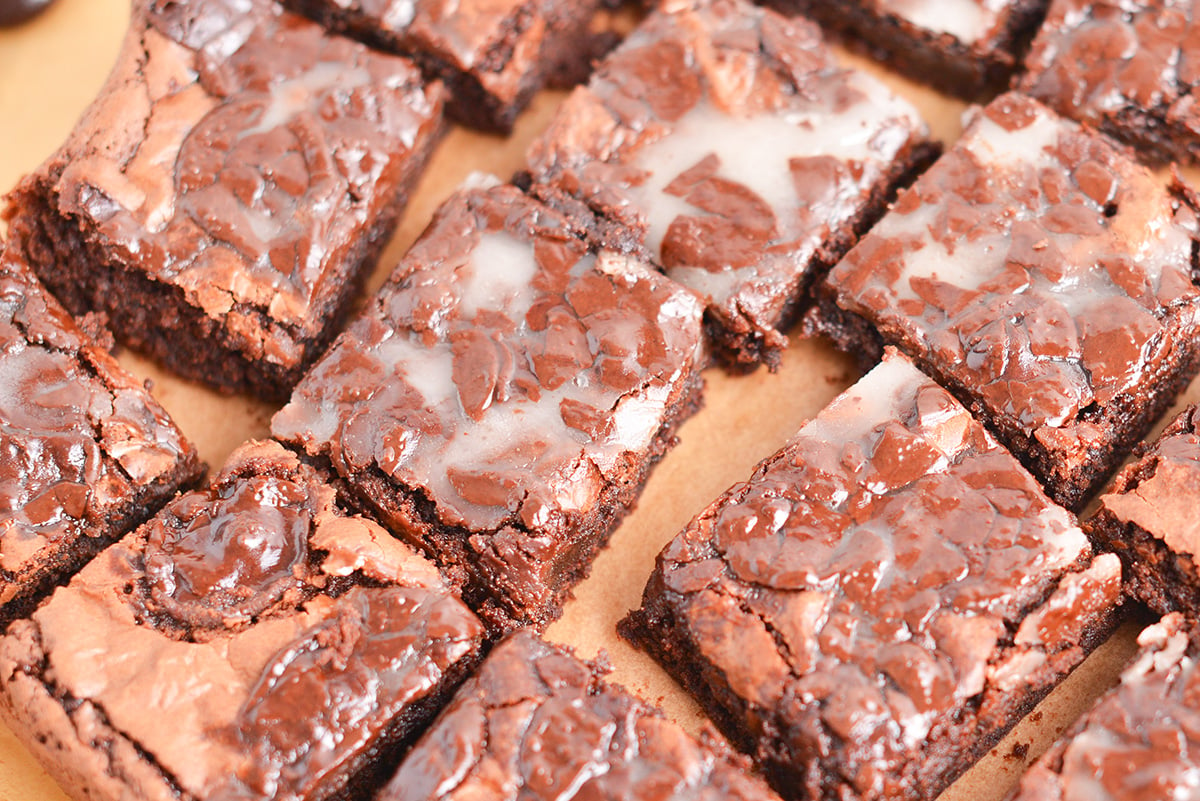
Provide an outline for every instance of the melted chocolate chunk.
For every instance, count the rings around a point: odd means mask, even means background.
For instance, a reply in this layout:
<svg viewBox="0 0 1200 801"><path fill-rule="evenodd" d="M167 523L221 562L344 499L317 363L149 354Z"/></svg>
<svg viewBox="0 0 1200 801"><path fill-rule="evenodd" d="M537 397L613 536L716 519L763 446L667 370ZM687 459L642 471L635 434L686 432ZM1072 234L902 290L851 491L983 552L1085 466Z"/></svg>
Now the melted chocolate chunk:
<svg viewBox="0 0 1200 801"><path fill-rule="evenodd" d="M600 66L588 86L572 95L544 136L529 151L533 180L573 194L599 212L631 228L638 244L673 278L705 296L719 329L719 353L738 362L776 364L786 340L782 333L813 276L849 247L901 178L929 152L928 131L915 109L867 75L841 67L823 42L816 26L801 19L789 20L739 0L674 4L651 14Z"/></svg>
<svg viewBox="0 0 1200 801"><path fill-rule="evenodd" d="M600 680L602 670L581 662L524 631L499 644L473 678L464 685L435 724L414 747L377 801L434 801L476 797L496 801L616 799L631 801L694 801L724 799L773 801L776 797L714 738L697 741L629 694Z"/></svg>
<svg viewBox="0 0 1200 801"><path fill-rule="evenodd" d="M1088 541L1069 513L1048 501L1029 474L948 393L920 374L906 358L894 353L799 432L791 443L702 513L662 552L639 609L622 623L622 630L691 688L735 743L755 756L782 795L797 799L932 799L1108 634L1120 596L1120 564L1111 554L1093 559Z"/></svg>
<svg viewBox="0 0 1200 801"><path fill-rule="evenodd" d="M15 26L28 21L48 9L55 0L0 0L0 27Z"/></svg>

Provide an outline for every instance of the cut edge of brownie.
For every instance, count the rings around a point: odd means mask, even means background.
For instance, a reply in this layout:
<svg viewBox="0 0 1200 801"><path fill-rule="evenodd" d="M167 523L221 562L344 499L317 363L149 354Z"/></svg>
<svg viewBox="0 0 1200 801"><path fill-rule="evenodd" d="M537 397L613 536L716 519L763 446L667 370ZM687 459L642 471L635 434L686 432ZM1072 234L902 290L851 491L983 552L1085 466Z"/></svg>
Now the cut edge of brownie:
<svg viewBox="0 0 1200 801"><path fill-rule="evenodd" d="M401 45L397 38L379 30L365 14L337 13L328 0L283 0L285 6L316 21L329 30L348 36L377 49L402 55L413 60L430 80L441 80L449 90L445 113L454 121L477 130L506 135L512 132L516 119L540 89L555 82L554 74L568 74L575 80L590 73L590 62L595 52L589 25L602 0L577 0L572 6L593 6L590 12L546 16L547 32L532 68L521 76L514 97L502 98L488 88L475 70L500 74L509 68L517 41L535 16L528 8L523 8L512 18L507 20L502 36L494 43L474 70L465 70L426 50Z"/></svg>
<svg viewBox="0 0 1200 801"><path fill-rule="evenodd" d="M966 44L949 34L940 34L921 28L891 13L875 14L861 8L859 3L836 3L823 0L765 0L766 4L784 13L808 15L842 38L842 43L894 68L912 79L925 83L944 93L971 101L983 101L1006 89L1020 69L1030 45L1047 12L1048 0L1015 0L1006 24L998 37L986 45Z"/></svg>
<svg viewBox="0 0 1200 801"><path fill-rule="evenodd" d="M546 532L570 543L554 562L549 582L540 589L550 596L533 609L513 596L503 571L505 563L498 563L498 573L481 568L478 554L468 552L468 540L476 535L492 536L509 529L524 537L532 534L516 514L494 530L481 532L439 522L435 504L422 489L396 483L374 465L351 479L338 474L326 455L307 454L302 444L282 441L337 489L341 504L376 521L436 564L447 581L460 592L465 602L489 628L489 638L493 641L518 628L529 626L539 630L559 618L576 585L589 575L595 557L605 546L624 518L635 509L641 493L655 466L677 441L677 428L702 407L704 380L698 369L666 405L664 421L651 442L645 457L624 480L607 482L591 512L579 518L557 516L555 525ZM438 544L436 550L426 542Z"/></svg>
<svg viewBox="0 0 1200 801"><path fill-rule="evenodd" d="M395 195L367 232L362 233L325 285L339 287L310 312L310 330L274 321L263 309L239 303L231 310L255 320L268 337L282 336L294 343L301 355L296 365L286 366L246 352L254 344L232 334L221 320L188 301L182 288L158 281L110 256L104 245L90 238L83 222L59 210L54 188L64 166L58 154L43 172L30 175L5 199L10 241L61 303L75 315L103 311L121 341L183 377L229 393L247 393L271 401L285 402L291 389L334 339L357 301L365 282L396 226L413 187L447 128L440 120L431 128L426 146L413 150Z"/></svg>
<svg viewBox="0 0 1200 801"><path fill-rule="evenodd" d="M739 723L746 718L750 707L728 684L725 676L711 663L694 657L699 647L685 626L680 624L668 599L673 592L666 586L661 557L645 589L641 606L629 612L616 626L619 636L654 658L697 701L720 730L738 750L750 755L774 788L786 797L801 798L796 788L804 788L815 801L855 801L861 797L845 787L853 778L845 765L831 765L814 754L798 764L797 757L757 739ZM971 744L962 752L931 751L920 764L909 763L911 784L921 790L910 799L933 799L976 763L1066 677L1053 660L1077 647L1085 657L1111 636L1128 610L1120 605L1107 611L1079 640L1051 654L1037 676L1037 689L1016 697L989 682L981 693L973 698L956 725L936 724L925 739ZM1026 610L1021 619L1045 607L1070 576L1082 575L1103 555L1076 564L1036 603ZM1014 649L1015 627L1009 627L1003 647ZM778 740L786 737L786 732L772 731L770 735ZM722 502L737 497L733 490L722 497ZM1082 661L1082 657L1066 667L1068 673ZM810 770L820 777L815 783L808 774Z"/></svg>

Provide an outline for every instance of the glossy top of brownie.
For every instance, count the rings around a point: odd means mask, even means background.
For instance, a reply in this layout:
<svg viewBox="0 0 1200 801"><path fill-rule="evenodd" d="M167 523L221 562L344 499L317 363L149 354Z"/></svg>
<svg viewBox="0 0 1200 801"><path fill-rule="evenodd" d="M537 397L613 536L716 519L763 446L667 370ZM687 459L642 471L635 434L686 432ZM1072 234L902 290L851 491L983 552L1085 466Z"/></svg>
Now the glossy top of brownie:
<svg viewBox="0 0 1200 801"><path fill-rule="evenodd" d="M135 493L178 472L180 480L190 480L199 471L195 451L144 387L121 369L108 353L91 341L10 250L0 254L0 602L6 601L16 589L4 586L4 578L18 572L45 548L78 536L101 536L123 513L120 507L134 503Z"/></svg>
<svg viewBox="0 0 1200 801"><path fill-rule="evenodd" d="M1055 0L1050 7L1049 15L1026 61L1031 73L1022 82L1025 89L1065 114L1099 125L1107 116L1119 119L1125 111L1124 124L1138 125L1138 117L1129 109L1142 109L1200 136L1200 104L1196 101L1200 88L1200 9L1190 0Z"/></svg>
<svg viewBox="0 0 1200 801"><path fill-rule="evenodd" d="M399 770L379 796L377 801L424 801L480 798L561 801L600 799L674 801L733 799L769 801L777 797L761 781L748 773L748 761L736 758L714 739L697 740L628 693L601 680L602 672L523 630L500 644L408 755Z"/></svg>
<svg viewBox="0 0 1200 801"><path fill-rule="evenodd" d="M483 531L509 524L540 530L559 514L591 509L607 482L621 480L644 456L665 419L665 407L673 393L688 382L697 366L701 305L697 298L644 264L591 246L584 240L587 222L550 210L511 187L464 190L447 201L371 305L299 385L290 403L273 418L274 435L330 459L338 472L380 471L397 484L422 490L434 504L441 522Z"/></svg>
<svg viewBox="0 0 1200 801"><path fill-rule="evenodd" d="M181 496L142 528L103 553L27 620L15 623L0 648L0 659L36 671L57 698L64 694L101 712L103 723L128 740L191 798L305 798L346 764L377 746L393 717L440 689L445 673L477 651L482 624L445 586L435 568L374 524L338 512L333 490L277 443L249 443L236 451L209 489Z"/></svg>
<svg viewBox="0 0 1200 801"><path fill-rule="evenodd" d="M259 313L303 331L314 326L326 295L329 267L359 248L375 219L391 202L411 146L439 124L441 92L423 89L419 71L408 62L325 32L320 26L264 0L221 0L203 3L138 0L128 38L114 74L60 153L61 173L55 184L60 211L81 218L92 236L153 279L181 288L191 302L213 316L222 316L269 360L289 364L299 358L285 337L267 337L254 317Z"/></svg>
<svg viewBox="0 0 1200 801"><path fill-rule="evenodd" d="M1110 492L1101 498L1101 506L1119 522L1135 524L1163 541L1172 552L1200 559L1200 521L1195 513L1200 496L1200 409L1193 406L1180 415L1164 432L1148 453L1119 476Z"/></svg>
<svg viewBox="0 0 1200 801"><path fill-rule="evenodd" d="M801 274L832 236L856 219L899 155L929 136L916 110L867 74L839 66L816 25L801 18L787 19L744 2L718 0L714 2L669 2L652 14L600 66L587 87L576 91L564 104L550 128L528 153L534 180L553 183L636 230L641 242L671 277L703 293L729 313L762 317L770 326L797 289Z"/></svg>
<svg viewBox="0 0 1200 801"><path fill-rule="evenodd" d="M1105 405L1137 386L1177 332L1169 327L1194 322L1200 291L1193 282L1196 211L1106 139L1060 119L1035 101L1010 93L980 111L957 144L938 161L829 275L828 284L842 307L869 318L889 340L901 342L983 400L990 411L1053 446L1076 435L1054 429L1071 424L1085 408Z"/></svg>
<svg viewBox="0 0 1200 801"><path fill-rule="evenodd" d="M1034 480L951 395L918 372L906 358L893 353L799 432L787 447L702 513L659 557L662 596L705 664L711 665L766 731L761 753L824 754L838 763L837 775L863 797L906 797L927 738L942 738L977 708L986 690L1003 692L1016 710L1064 668L1058 657L1074 652L1078 662L1082 636L1115 606L1120 592L1120 564L1111 554L1092 560L1088 540L1069 513L1049 501Z"/></svg>
<svg viewBox="0 0 1200 801"><path fill-rule="evenodd" d="M1137 640L1143 649L1134 663L1124 671L1119 685L1105 696L1078 724L1027 773L1012 801L1157 801L1195 797L1200 787L1200 682L1195 646L1189 645L1189 634L1183 617L1175 613L1143 631Z"/></svg>

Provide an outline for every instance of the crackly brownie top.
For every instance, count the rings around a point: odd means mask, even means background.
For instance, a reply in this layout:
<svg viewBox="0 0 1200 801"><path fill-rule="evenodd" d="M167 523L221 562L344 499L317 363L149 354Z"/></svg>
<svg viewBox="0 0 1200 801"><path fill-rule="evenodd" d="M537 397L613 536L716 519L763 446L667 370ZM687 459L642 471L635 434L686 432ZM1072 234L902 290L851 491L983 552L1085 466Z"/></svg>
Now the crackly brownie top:
<svg viewBox="0 0 1200 801"><path fill-rule="evenodd" d="M868 75L839 66L814 24L797 17L790 20L740 1L670 2L654 13L601 65L586 89L578 89L528 155L534 179L555 184L635 228L649 252L676 278L729 310L764 317L771 326L819 250L859 214L902 150L928 137L916 110Z"/></svg>
<svg viewBox="0 0 1200 801"><path fill-rule="evenodd" d="M424 92L418 71L407 61L371 51L264 0L221 0L215 2L144 0L135 6L132 28L119 64L100 99L92 106L60 155L62 173L55 186L62 211L80 217L95 237L157 281L176 285L207 314L247 320L246 338L255 339L251 310L303 330L331 290L327 276L390 202L411 146L438 120L441 94ZM287 364L295 358L287 341L280 339L260 343L264 358Z"/></svg>
<svg viewBox="0 0 1200 801"><path fill-rule="evenodd" d="M121 515L139 491L178 472L180 481L188 480L196 470L195 451L144 388L80 331L67 313L45 291L11 249L0 255L0 601L5 600L4 580L29 564L42 550L80 536L98 536Z"/></svg>
<svg viewBox="0 0 1200 801"><path fill-rule="evenodd" d="M379 471L398 484L426 493L443 522L479 530L495 529L507 521L536 531L556 514L590 509L607 481L621 480L646 451L664 421L667 401L691 376L699 339L700 301L641 262L592 249L580 236L579 223L544 207L512 187L464 190L449 200L370 306L301 383L272 423L275 436L331 459L338 472Z"/></svg>
<svg viewBox="0 0 1200 801"><path fill-rule="evenodd" d="M771 801L776 796L721 744L697 741L629 694L602 681L599 671L523 630L499 645L471 680L466 683L429 732L419 741L376 801L462 801L479 798L519 801L568 801L590 799L677 801L732 799Z"/></svg>
<svg viewBox="0 0 1200 801"><path fill-rule="evenodd" d="M1137 641L1143 649L1134 663L1124 671L1119 685L1103 698L1058 745L1051 749L1026 775L1012 801L1161 801L1165 799L1194 799L1200 791L1200 680L1195 647L1189 645L1189 632L1182 616L1173 613L1142 632Z"/></svg>
<svg viewBox="0 0 1200 801"><path fill-rule="evenodd" d="M1026 90L1068 115L1097 124L1109 116L1119 119L1131 107L1149 112L1200 137L1200 107L1197 103L1197 91L1200 87L1200 10L1192 0L1056 0L1026 62L1032 71L1023 84ZM1136 124L1136 117L1127 117L1126 124Z"/></svg>
<svg viewBox="0 0 1200 801"><path fill-rule="evenodd" d="M934 364L938 370L982 398L990 411L1052 447L1072 441L1073 433L1052 430L1072 424L1084 409L1104 406L1139 385L1174 336L1180 319L1193 324L1200 293L1192 280L1196 218L1194 211L1108 141L1061 119L1033 100L1008 94L982 110L960 141L898 201L894 208L831 273L828 282L842 307L867 317L889 338Z"/></svg>
<svg viewBox="0 0 1200 801"><path fill-rule="evenodd" d="M437 690L446 670L477 649L482 625L446 588L434 567L371 522L339 513L333 489L276 443L249 443L236 451L210 488L180 497L145 526L105 552L33 615L31 624L11 630L8 654L28 646L30 661L45 659L41 677L52 689L98 709L108 725L133 741L189 798L305 798L347 760L371 748L390 720L407 706Z"/></svg>
<svg viewBox="0 0 1200 801"><path fill-rule="evenodd" d="M711 664L749 711L793 753L834 753L845 781L866 798L897 790L927 738L969 713L987 688L1019 697L1033 678L1052 669L1051 655L1077 647L1081 633L1116 602L1120 589L1119 562L1111 554L1097 558L1084 572L1073 572L1090 558L1089 542L1070 514L1047 499L1031 476L945 391L919 373L906 358L893 354L803 428L787 447L705 512L659 556L662 598L704 662Z"/></svg>
<svg viewBox="0 0 1200 801"><path fill-rule="evenodd" d="M1196 430L1200 422L1200 409L1194 405L1181 414L1165 431L1150 451L1142 459L1126 468L1115 481L1113 489L1101 498L1102 508L1120 522L1136 525L1160 539L1174 552L1200 560L1200 520L1195 513L1200 498L1200 433Z"/></svg>

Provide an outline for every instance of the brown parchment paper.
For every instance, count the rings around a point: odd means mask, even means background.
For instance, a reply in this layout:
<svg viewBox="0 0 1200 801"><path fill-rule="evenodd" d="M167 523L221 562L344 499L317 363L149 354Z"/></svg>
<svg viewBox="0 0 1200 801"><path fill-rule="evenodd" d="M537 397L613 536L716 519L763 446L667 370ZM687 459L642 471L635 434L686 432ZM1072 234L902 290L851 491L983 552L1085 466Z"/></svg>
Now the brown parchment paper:
<svg viewBox="0 0 1200 801"><path fill-rule="evenodd" d="M704 718L697 707L655 663L617 638L613 627L626 611L637 605L657 552L702 508L732 483L746 479L757 462L775 452L790 435L858 377L850 361L822 342L794 339L780 370L735 377L713 369L707 373L706 407L680 429L681 444L657 467L635 513L628 517L547 636L589 657L606 650L616 679L690 729L698 730ZM43 16L20 28L0 31L0 193L52 153L103 82L116 56L128 17L128 0L60 0ZM1134 650L1134 639L1146 619L1128 622L981 762L942 796L943 801L1000 801L1019 777L1026 762L1041 753L1063 729L1113 683ZM515 135L505 139L454 129L439 148L369 286L373 291L424 226L439 203L472 171L490 171L506 179L521 166L526 144L544 128L564 94L545 91L519 121ZM247 398L222 396L175 378L133 354L122 352L119 360L136 375L152 382L153 391L214 470L233 448L250 437L266 437L273 407ZM0 801L65 801L66 797L31 758L12 733L0 723ZM845 54L845 59L878 75L919 107L938 137L949 144L960 134L963 104L893 75L869 61ZM1200 400L1200 382L1196 382L1180 402ZM1200 170L1187 173L1199 185Z"/></svg>

